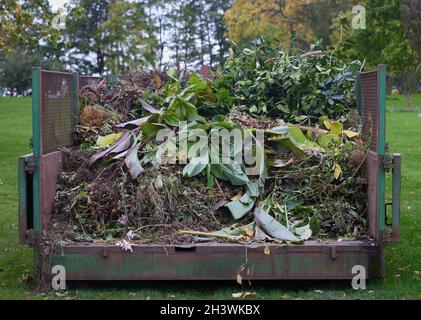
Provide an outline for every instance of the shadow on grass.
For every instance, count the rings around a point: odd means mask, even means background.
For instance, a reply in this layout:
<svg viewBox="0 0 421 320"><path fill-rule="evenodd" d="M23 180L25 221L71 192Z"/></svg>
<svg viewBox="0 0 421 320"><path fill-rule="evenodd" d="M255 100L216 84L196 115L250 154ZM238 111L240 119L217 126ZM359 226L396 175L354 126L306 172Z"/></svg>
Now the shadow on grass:
<svg viewBox="0 0 421 320"><path fill-rule="evenodd" d="M254 290L277 289L289 291L303 291L312 290L313 288L335 290L347 290L351 288L351 280L260 280L252 280L254 281L243 280L241 285L234 280L193 280L183 281L175 280L173 281L165 280L137 281L126 280L124 281L68 281L67 284L70 290L86 289L99 290L145 290L184 291L206 291L207 294L211 294L217 291L224 290L234 290L238 291L242 289L247 290L252 289Z"/></svg>

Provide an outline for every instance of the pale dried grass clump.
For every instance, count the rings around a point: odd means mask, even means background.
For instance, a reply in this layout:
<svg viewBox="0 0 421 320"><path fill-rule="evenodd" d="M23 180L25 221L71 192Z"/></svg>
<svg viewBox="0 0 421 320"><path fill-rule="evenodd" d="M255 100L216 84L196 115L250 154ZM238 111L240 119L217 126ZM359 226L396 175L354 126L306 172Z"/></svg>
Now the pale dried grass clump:
<svg viewBox="0 0 421 320"><path fill-rule="evenodd" d="M111 119L113 116L110 112L106 111L103 107L96 105L86 105L81 112L79 120L79 124L82 126L91 127L100 127Z"/></svg>

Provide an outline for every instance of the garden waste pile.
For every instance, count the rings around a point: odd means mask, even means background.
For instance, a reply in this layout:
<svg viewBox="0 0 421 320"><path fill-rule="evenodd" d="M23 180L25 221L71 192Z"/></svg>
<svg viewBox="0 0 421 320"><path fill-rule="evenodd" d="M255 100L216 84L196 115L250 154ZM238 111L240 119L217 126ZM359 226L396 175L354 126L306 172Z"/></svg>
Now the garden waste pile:
<svg viewBox="0 0 421 320"><path fill-rule="evenodd" d="M131 71L121 76L105 78L80 90L81 106L78 125L75 129L75 146L63 149L64 165L59 177L52 230L65 242L86 241L114 243L128 251L135 243L182 243L221 241L244 243L254 242L299 243L309 239L360 239L366 237L367 211L367 186L364 163L370 138L362 139L362 123L356 110L355 91L356 76L363 66L359 61L345 64L326 52L314 51L301 55L287 54L262 42L251 49L233 50L223 68L208 75L171 69L148 71Z"/></svg>

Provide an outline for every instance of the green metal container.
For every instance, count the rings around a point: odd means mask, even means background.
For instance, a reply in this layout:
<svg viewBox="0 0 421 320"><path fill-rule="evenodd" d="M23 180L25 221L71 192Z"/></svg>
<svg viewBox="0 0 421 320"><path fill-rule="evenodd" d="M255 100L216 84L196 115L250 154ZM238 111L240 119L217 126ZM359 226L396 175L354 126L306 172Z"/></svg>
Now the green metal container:
<svg viewBox="0 0 421 320"><path fill-rule="evenodd" d="M364 132L371 135L372 143L366 160L368 188L368 209L369 231L372 239L364 241L334 241L327 243L316 241L307 241L302 245L254 244L248 245L220 243L194 244L186 246L152 244L133 246L133 252L123 252L120 248L110 244L84 243L65 245L53 254L51 265L61 265L66 268L66 280L234 280L241 269L243 279L351 279L354 275L351 271L355 265L365 266L367 278L383 278L385 265L383 247L385 242L399 241L400 163L400 154L388 155L385 139L386 70L384 65L380 65L377 70L359 73L357 84L358 107L364 121ZM72 130L78 120L78 89L96 78L92 77L82 77L75 73L48 72L38 68L33 70L33 153L19 158L19 235L21 243L33 246L36 271L46 266L40 255L40 243L43 232L52 216L57 179L62 165L62 155L58 148L64 146L71 146L73 142ZM385 183L385 171L391 169L393 173L392 225L386 224ZM270 255L264 254L264 247L270 245Z"/></svg>

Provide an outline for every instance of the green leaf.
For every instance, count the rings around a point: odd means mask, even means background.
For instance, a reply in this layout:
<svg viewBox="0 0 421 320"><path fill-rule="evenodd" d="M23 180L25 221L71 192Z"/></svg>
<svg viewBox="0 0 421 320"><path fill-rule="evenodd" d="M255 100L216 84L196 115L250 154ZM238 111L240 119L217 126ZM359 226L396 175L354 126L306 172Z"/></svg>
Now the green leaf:
<svg viewBox="0 0 421 320"><path fill-rule="evenodd" d="M297 221L292 227L292 228L294 232L301 241L302 239L302 241L310 239L312 235L312 230L309 223L307 223L307 224L301 221Z"/></svg>
<svg viewBox="0 0 421 320"><path fill-rule="evenodd" d="M283 126L279 126L269 129L268 132L271 133L278 135L283 135L289 133L291 129L288 125L281 125Z"/></svg>
<svg viewBox="0 0 421 320"><path fill-rule="evenodd" d="M234 219L239 219L241 218L253 208L255 201L254 199L250 197L248 193L246 193L238 200L236 200L232 201L225 205L230 211Z"/></svg>
<svg viewBox="0 0 421 320"><path fill-rule="evenodd" d="M209 188L213 188L214 186L215 181L214 177L211 173L211 166L209 163L206 168L207 180L207 187Z"/></svg>
<svg viewBox="0 0 421 320"><path fill-rule="evenodd" d="M310 227L312 231L312 236L314 237L318 235L320 231L320 225L316 216L312 216L310 220Z"/></svg>
<svg viewBox="0 0 421 320"><path fill-rule="evenodd" d="M123 123L121 123L114 126L118 128L134 127L138 127L144 123L147 122L153 118L150 116L146 116L148 117L144 117L130 121Z"/></svg>
<svg viewBox="0 0 421 320"><path fill-rule="evenodd" d="M193 157L188 164L184 167L183 172L183 176L193 177L200 173L201 172L208 166L209 162L209 156L207 152L204 152L204 154L198 157Z"/></svg>
<svg viewBox="0 0 421 320"><path fill-rule="evenodd" d="M244 185L251 181L249 179L245 174L241 166L237 164L211 164L211 173L216 177L222 180L229 181L233 185Z"/></svg>
<svg viewBox="0 0 421 320"><path fill-rule="evenodd" d="M194 91L198 91L207 89L209 86L208 82L199 75L196 73L194 72L190 74L189 79L189 84L191 84L193 86L191 90Z"/></svg>
<svg viewBox="0 0 421 320"><path fill-rule="evenodd" d="M260 207L257 207L254 211L254 215L256 223L270 236L276 239L284 241L300 241L294 234L268 214Z"/></svg>
<svg viewBox="0 0 421 320"><path fill-rule="evenodd" d="M139 175L141 173L145 170L143 168L141 165L137 155L138 150L140 146L140 142L134 146L128 151L125 159L125 163L128 168L131 175L132 179L136 179Z"/></svg>
<svg viewBox="0 0 421 320"><path fill-rule="evenodd" d="M274 143L277 147L278 146L285 151L290 151L298 158L302 158L306 156L306 153L302 149L298 147L292 142L290 138L274 141Z"/></svg>
<svg viewBox="0 0 421 320"><path fill-rule="evenodd" d="M301 129L295 126L292 126L290 129L289 135L293 140L294 144L298 145L298 146L302 145L306 145L308 140L304 134Z"/></svg>
<svg viewBox="0 0 421 320"><path fill-rule="evenodd" d="M150 137L157 133L159 131L163 129L167 128L164 124L156 123L145 123L140 126L140 127L142 131L146 137Z"/></svg>
<svg viewBox="0 0 421 320"><path fill-rule="evenodd" d="M96 145L102 148L108 147L109 146L115 143L121 137L122 133L115 133L104 136L98 136L96 143Z"/></svg>
<svg viewBox="0 0 421 320"><path fill-rule="evenodd" d="M325 135L320 135L317 139L317 143L321 146L326 148L333 144L335 144L339 142L339 137L330 133Z"/></svg>
<svg viewBox="0 0 421 320"><path fill-rule="evenodd" d="M259 181L250 181L245 185L247 193L252 197L256 197L255 198L259 197L260 193L259 188Z"/></svg>
<svg viewBox="0 0 421 320"><path fill-rule="evenodd" d="M338 121L335 121L331 123L330 133L334 135L340 136L342 132L343 128L343 124L342 123Z"/></svg>

